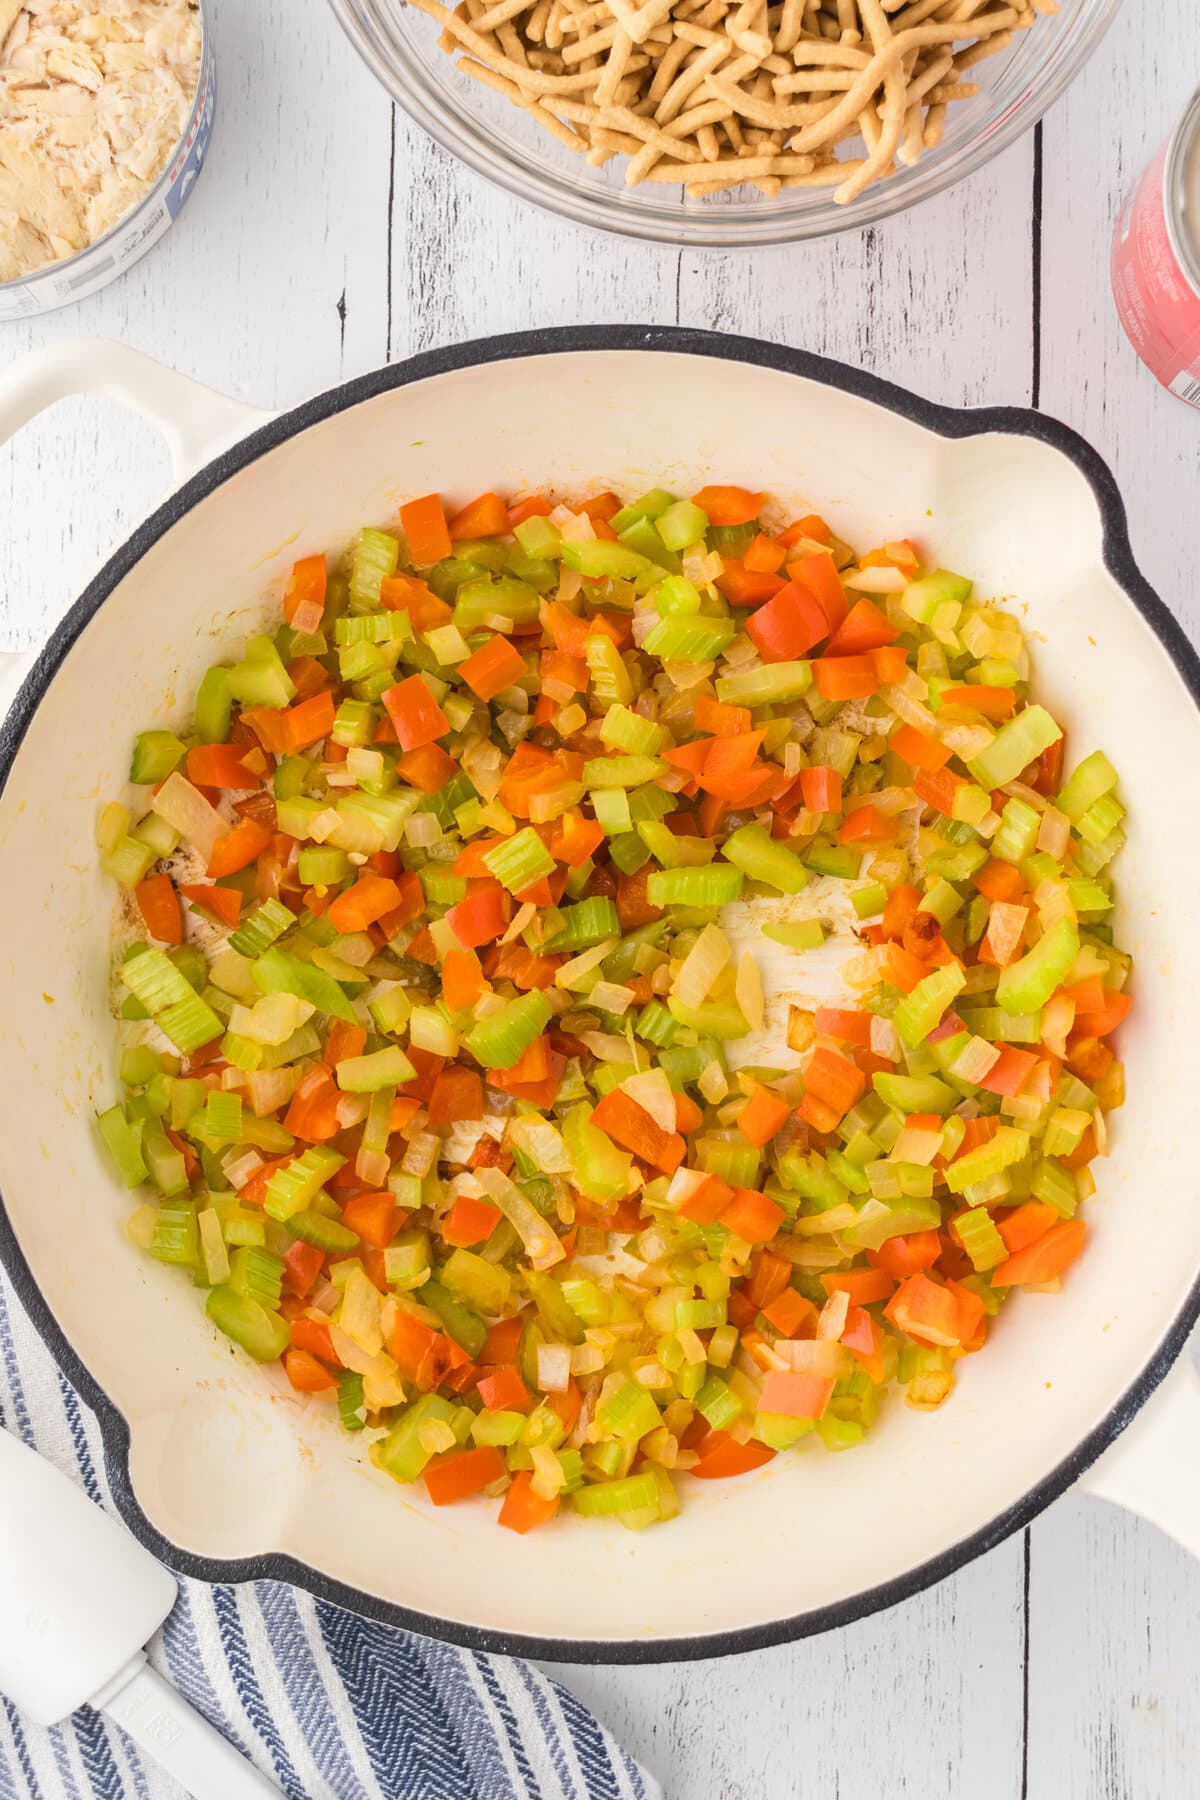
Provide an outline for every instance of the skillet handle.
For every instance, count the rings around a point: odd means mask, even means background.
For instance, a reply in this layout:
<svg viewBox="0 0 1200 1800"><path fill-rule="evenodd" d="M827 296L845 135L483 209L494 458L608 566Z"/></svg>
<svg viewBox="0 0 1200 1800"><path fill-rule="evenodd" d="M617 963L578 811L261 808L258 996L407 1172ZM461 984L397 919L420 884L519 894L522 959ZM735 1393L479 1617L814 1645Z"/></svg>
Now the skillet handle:
<svg viewBox="0 0 1200 1800"><path fill-rule="evenodd" d="M1200 1440L1200 1379L1187 1346L1158 1389L1130 1425L1078 1483L1084 1491L1119 1505L1156 1525L1194 1556L1200 1559L1200 1471L1196 1447Z"/></svg>
<svg viewBox="0 0 1200 1800"><path fill-rule="evenodd" d="M159 429L167 443L176 484L272 415L223 395L121 343L104 339L82 339L48 344L0 369L0 445L39 413L68 396L86 393L113 399L144 416ZM0 720L6 713L37 652L0 653ZM71 597L62 595L63 609Z"/></svg>

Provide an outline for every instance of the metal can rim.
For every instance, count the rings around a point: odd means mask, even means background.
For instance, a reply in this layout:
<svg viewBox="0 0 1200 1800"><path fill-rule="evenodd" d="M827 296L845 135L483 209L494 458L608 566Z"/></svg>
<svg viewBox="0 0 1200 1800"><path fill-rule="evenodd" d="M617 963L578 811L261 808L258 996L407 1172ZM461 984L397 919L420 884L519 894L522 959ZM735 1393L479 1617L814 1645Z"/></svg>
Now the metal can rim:
<svg viewBox="0 0 1200 1800"><path fill-rule="evenodd" d="M208 24L204 0L196 0L201 30L201 43L196 82L187 118L160 172L138 202L118 219L102 236L73 253L0 285L0 298L18 289L35 290L40 282L59 278L73 270L81 270L89 258L99 255L123 232L160 198L164 183L189 138L205 96L206 80L210 51ZM117 267L113 278L125 271Z"/></svg>
<svg viewBox="0 0 1200 1800"><path fill-rule="evenodd" d="M1200 240L1187 229L1185 183L1189 158L1200 137L1200 90L1196 91L1168 144L1163 175L1163 207L1169 243L1180 270L1195 293L1200 299Z"/></svg>

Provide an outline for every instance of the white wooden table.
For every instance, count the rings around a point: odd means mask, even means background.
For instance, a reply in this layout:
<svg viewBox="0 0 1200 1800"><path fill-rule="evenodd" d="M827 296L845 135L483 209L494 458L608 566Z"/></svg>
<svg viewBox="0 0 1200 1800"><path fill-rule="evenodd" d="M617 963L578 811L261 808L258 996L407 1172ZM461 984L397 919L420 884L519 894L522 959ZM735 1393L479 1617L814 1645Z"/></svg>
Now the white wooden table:
<svg viewBox="0 0 1200 1800"><path fill-rule="evenodd" d="M675 252L598 236L532 212L458 167L390 108L318 0L210 0L221 85L212 160L181 222L148 261L110 291L41 322L0 326L0 358L63 336L118 336L215 385L267 406L283 405L392 357L501 330L593 321L677 322L754 334L843 358L951 404L1037 403L1087 435L1114 466L1130 510L1135 551L1166 602L1197 632L1199 414L1159 391L1122 339L1108 292L1107 258L1117 202L1200 78L1196 0L1133 0L1077 85L1039 131L956 191L864 235L766 253ZM663 1781L673 1800L1184 1800L1200 1792L1200 1569L1158 1533L1097 1502L1067 1496L1029 1530L934 1590L882 1616L795 1646L717 1663L565 1673ZM33 644L108 547L154 499L167 480L165 453L148 428L101 402L64 404L0 454L0 646Z"/></svg>

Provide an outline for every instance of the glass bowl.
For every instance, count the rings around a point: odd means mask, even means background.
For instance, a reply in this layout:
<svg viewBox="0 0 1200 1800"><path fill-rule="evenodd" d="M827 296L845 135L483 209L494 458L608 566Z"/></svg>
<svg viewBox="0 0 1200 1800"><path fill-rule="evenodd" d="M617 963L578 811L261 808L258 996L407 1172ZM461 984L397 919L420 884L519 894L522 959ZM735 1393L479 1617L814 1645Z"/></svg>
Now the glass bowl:
<svg viewBox="0 0 1200 1800"><path fill-rule="evenodd" d="M695 201L673 187L647 183L631 188L623 182L624 156L596 169L567 149L517 107L459 71L452 57L438 47L439 24L401 0L330 0L335 14L371 69L407 114L449 152L503 189L578 223L660 243L717 248L779 244L867 226L933 196L986 163L1034 124L1074 79L1113 19L1122 0L1060 0L1058 13L1039 16L1032 28L1016 34L1012 48L978 64L979 95L948 106L943 143L910 168L900 168L847 206L835 205L831 189L793 189L769 199L750 186Z"/></svg>

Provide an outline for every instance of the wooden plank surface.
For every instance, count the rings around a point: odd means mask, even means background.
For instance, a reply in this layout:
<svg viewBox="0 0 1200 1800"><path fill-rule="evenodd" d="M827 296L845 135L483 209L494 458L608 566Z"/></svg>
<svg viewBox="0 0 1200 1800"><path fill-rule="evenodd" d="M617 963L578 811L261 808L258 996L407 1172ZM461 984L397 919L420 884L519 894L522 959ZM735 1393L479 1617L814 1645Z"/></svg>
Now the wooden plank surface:
<svg viewBox="0 0 1200 1800"><path fill-rule="evenodd" d="M283 405L344 376L430 346L521 327L601 321L678 322L761 336L849 360L950 404L1029 403L1040 367L1041 403L1088 435L1119 470L1146 569L1181 616L1200 623L1191 585L1200 417L1157 391L1118 333L1105 268L1115 204L1177 112L1196 71L1194 0L1129 4L1110 41L1043 129L1040 231L1032 137L952 193L862 236L757 253L682 252L586 233L521 206L457 165L391 108L317 0L210 0L222 88L211 163L180 223L153 256L108 293L44 320L3 326L0 357L61 337L119 336L259 405ZM674 1800L1126 1800L1177 1800L1200 1791L1200 1707L1194 1687L1200 1572L1159 1535L1101 1504L1068 1497L1028 1534L891 1613L801 1644L713 1664L561 1671L663 1779ZM107 548L156 497L167 481L165 457L148 427L101 402L67 402L0 453L0 510L5 521L0 647L33 644Z"/></svg>

